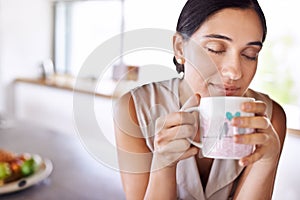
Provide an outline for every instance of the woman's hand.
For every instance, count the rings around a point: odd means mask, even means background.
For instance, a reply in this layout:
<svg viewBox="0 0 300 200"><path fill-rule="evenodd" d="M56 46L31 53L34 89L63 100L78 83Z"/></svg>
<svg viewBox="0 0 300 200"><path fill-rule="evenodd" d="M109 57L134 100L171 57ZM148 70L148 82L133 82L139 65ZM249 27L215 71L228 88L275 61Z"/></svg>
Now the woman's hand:
<svg viewBox="0 0 300 200"><path fill-rule="evenodd" d="M172 166L176 165L178 161L188 158L197 154L199 149L195 147L191 147L191 145L186 138L194 138L197 132L198 128L198 121L197 117L194 113L182 112L178 111L159 118L156 121L155 127L154 146L154 157L155 169L163 168L168 166ZM184 107L191 107L199 104L199 97L192 96L185 104ZM153 164L152 167L153 170Z"/></svg>
<svg viewBox="0 0 300 200"><path fill-rule="evenodd" d="M240 165L245 166L253 163L257 161L269 161L274 162L274 159L277 160L281 150L281 146L280 141L278 135L271 122L267 117L265 113L266 113L266 104L257 100L256 102L247 102L242 105L242 110L246 112L255 113L255 117L237 117L232 120L232 125L243 128L252 128L256 131L252 134L238 135L233 136L236 143L247 144L255 145L255 149L253 153L239 160Z"/></svg>

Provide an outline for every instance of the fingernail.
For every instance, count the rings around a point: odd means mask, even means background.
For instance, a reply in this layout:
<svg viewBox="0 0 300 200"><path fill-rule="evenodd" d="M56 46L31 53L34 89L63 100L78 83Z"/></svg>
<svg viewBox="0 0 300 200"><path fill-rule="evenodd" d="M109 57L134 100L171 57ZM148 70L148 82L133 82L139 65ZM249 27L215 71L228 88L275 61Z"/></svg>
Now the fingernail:
<svg viewBox="0 0 300 200"><path fill-rule="evenodd" d="M251 104L250 103L247 103L243 104L243 108L246 112L247 111L251 110Z"/></svg>
<svg viewBox="0 0 300 200"><path fill-rule="evenodd" d="M232 118L232 123L233 125L237 125L237 126L242 124L244 122L242 120L238 118L234 118L233 120Z"/></svg>
<svg viewBox="0 0 300 200"><path fill-rule="evenodd" d="M197 148L196 150L195 148L192 152L192 155L196 155L198 152Z"/></svg>
<svg viewBox="0 0 300 200"><path fill-rule="evenodd" d="M243 138L241 137L234 136L233 139L235 143L242 143L243 142Z"/></svg>
<svg viewBox="0 0 300 200"><path fill-rule="evenodd" d="M244 167L248 165L248 161L246 160L242 161L241 159L239 162L239 165Z"/></svg>
<svg viewBox="0 0 300 200"><path fill-rule="evenodd" d="M198 150L196 149L194 152L195 155L198 154Z"/></svg>

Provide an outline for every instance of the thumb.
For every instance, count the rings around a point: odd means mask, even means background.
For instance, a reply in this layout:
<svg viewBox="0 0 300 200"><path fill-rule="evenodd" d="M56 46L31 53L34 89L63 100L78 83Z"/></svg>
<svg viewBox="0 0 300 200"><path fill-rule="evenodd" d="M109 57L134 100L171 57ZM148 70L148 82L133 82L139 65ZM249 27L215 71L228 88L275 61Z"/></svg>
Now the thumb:
<svg viewBox="0 0 300 200"><path fill-rule="evenodd" d="M188 99L184 104L180 110L181 110L181 111L186 109L192 107L198 106L200 104L200 100L201 98L200 94L197 93L195 94L188 98Z"/></svg>
<svg viewBox="0 0 300 200"><path fill-rule="evenodd" d="M190 147L182 156L181 154L180 160L183 160L196 155L198 154L199 150L197 147L191 146L193 147Z"/></svg>

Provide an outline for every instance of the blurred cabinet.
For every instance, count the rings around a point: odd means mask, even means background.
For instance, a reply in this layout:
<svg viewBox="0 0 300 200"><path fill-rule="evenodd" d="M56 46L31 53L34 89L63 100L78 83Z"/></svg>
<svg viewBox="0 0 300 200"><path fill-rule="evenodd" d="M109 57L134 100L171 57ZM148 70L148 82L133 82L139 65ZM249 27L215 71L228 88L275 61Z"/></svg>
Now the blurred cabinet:
<svg viewBox="0 0 300 200"><path fill-rule="evenodd" d="M42 84L41 85L18 81L14 83L13 91L14 93L14 114L15 118L32 122L57 131L68 134L76 134L76 126L73 114L73 93L72 89L69 90L65 88L48 87ZM109 141L110 140L114 144L112 105L113 101L112 98L98 96L94 98L94 111L99 126ZM87 95L92 96L91 94L83 93L79 95Z"/></svg>

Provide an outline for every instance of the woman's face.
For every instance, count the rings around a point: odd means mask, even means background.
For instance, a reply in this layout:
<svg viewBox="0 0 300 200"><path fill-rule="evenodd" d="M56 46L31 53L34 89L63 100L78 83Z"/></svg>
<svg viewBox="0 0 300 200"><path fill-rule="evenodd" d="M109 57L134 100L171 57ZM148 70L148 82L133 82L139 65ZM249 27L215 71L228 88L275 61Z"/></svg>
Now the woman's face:
<svg viewBox="0 0 300 200"><path fill-rule="evenodd" d="M246 91L256 72L258 55L262 47L262 40L263 32L260 20L255 11L248 9L244 10L240 9L223 9L208 18L196 32L191 37L188 41L183 43L183 56L185 59L185 78L194 93L200 93L201 96L217 96L221 95L232 96L242 96Z"/></svg>

